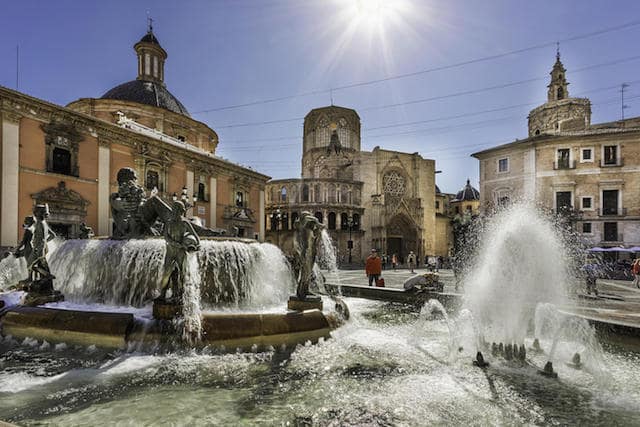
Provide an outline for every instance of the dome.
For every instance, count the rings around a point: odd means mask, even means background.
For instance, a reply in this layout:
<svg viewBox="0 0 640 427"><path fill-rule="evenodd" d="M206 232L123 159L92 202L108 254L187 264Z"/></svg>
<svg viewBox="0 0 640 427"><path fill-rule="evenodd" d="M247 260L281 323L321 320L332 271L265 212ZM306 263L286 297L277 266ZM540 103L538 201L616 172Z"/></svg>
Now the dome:
<svg viewBox="0 0 640 427"><path fill-rule="evenodd" d="M456 198L452 201L455 202L468 201L479 200L480 198L479 191L471 186L469 178L466 184L462 190L457 193Z"/></svg>
<svg viewBox="0 0 640 427"><path fill-rule="evenodd" d="M161 108L190 117L190 115L182 103L166 89L165 85L159 82L146 81L142 80L135 80L119 85L106 92L101 98L135 102Z"/></svg>
<svg viewBox="0 0 640 427"><path fill-rule="evenodd" d="M159 41L158 40L151 30L150 30L143 36L139 42L151 43L155 44L160 45Z"/></svg>

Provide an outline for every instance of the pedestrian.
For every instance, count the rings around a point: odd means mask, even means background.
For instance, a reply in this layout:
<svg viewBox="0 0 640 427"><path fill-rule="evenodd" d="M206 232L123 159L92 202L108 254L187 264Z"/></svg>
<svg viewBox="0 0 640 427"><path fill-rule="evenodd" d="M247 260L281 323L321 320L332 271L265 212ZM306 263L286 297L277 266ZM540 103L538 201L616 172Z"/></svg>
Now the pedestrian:
<svg viewBox="0 0 640 427"><path fill-rule="evenodd" d="M396 256L395 252L392 256L391 261L392 265L392 269L395 270L398 262L397 254Z"/></svg>
<svg viewBox="0 0 640 427"><path fill-rule="evenodd" d="M631 267L631 272L632 272L634 276L634 280L633 284L638 288L640 288L640 258L636 258L633 263Z"/></svg>
<svg viewBox="0 0 640 427"><path fill-rule="evenodd" d="M593 292L598 297L598 292L596 287L597 281L598 271L598 267L594 260L588 260L582 268L585 278L586 291L589 295Z"/></svg>
<svg viewBox="0 0 640 427"><path fill-rule="evenodd" d="M368 277L369 287L377 281L381 274L381 269L382 269L380 256L378 257L376 249L372 249L370 256L366 260L365 268L365 272Z"/></svg>
<svg viewBox="0 0 640 427"><path fill-rule="evenodd" d="M410 252L407 258L408 267L410 268L411 272L411 273L415 273L414 270L416 266L416 256L413 251L410 251Z"/></svg>
<svg viewBox="0 0 640 427"><path fill-rule="evenodd" d="M383 254L381 259L382 261L382 270L386 270L386 266L387 264L388 258L386 254Z"/></svg>

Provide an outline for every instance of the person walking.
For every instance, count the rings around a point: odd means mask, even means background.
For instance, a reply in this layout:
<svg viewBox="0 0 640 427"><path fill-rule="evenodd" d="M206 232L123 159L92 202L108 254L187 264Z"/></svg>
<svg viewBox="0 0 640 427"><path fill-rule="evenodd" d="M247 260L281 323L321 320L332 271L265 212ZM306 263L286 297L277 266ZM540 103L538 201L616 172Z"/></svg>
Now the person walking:
<svg viewBox="0 0 640 427"><path fill-rule="evenodd" d="M398 262L397 254L396 256L395 252L392 256L391 261L392 265L392 269L395 270Z"/></svg>
<svg viewBox="0 0 640 427"><path fill-rule="evenodd" d="M634 280L633 284L638 288L640 288L640 258L636 258L633 263L631 267L631 272L632 272L634 276Z"/></svg>
<svg viewBox="0 0 640 427"><path fill-rule="evenodd" d="M415 273L414 270L416 266L416 256L413 251L410 251L410 252L407 258L408 267L410 268L411 272L411 273Z"/></svg>
<svg viewBox="0 0 640 427"><path fill-rule="evenodd" d="M386 266L388 261L388 256L385 254L383 254L381 258L382 266L382 270L386 270Z"/></svg>
<svg viewBox="0 0 640 427"><path fill-rule="evenodd" d="M370 256L366 260L365 268L365 272L368 277L369 286L371 286L377 281L380 276L382 268L381 263L380 257L378 257L376 249L372 249Z"/></svg>

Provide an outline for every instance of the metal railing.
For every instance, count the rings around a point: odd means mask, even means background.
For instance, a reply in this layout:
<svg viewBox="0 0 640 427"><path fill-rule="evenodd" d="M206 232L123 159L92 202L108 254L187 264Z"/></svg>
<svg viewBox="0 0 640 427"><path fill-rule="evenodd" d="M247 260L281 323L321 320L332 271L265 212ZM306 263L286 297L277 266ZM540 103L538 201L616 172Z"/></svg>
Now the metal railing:
<svg viewBox="0 0 640 427"><path fill-rule="evenodd" d="M599 216L626 216L627 214L627 208L601 208L603 209L599 209Z"/></svg>
<svg viewBox="0 0 640 427"><path fill-rule="evenodd" d="M555 160L553 164L554 170L569 169L575 169L576 167L576 161L574 160Z"/></svg>
<svg viewBox="0 0 640 427"><path fill-rule="evenodd" d="M624 162L622 157L615 159L615 161L608 161L604 159L601 159L600 163L600 167L620 167L624 166Z"/></svg>

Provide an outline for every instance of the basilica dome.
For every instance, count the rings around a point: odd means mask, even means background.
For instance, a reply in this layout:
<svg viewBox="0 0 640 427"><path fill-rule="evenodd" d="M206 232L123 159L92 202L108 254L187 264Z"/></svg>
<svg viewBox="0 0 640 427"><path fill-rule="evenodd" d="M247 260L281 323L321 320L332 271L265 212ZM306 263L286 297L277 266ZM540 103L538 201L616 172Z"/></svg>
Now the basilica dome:
<svg viewBox="0 0 640 427"><path fill-rule="evenodd" d="M479 200L480 196L479 191L472 186L471 186L469 178L464 188L457 193L456 197L452 202L468 201Z"/></svg>
<svg viewBox="0 0 640 427"><path fill-rule="evenodd" d="M134 80L119 85L106 92L101 98L135 102L165 109L183 115L190 116L189 113L182 103L172 94L167 89L163 83L152 81L138 80Z"/></svg>

